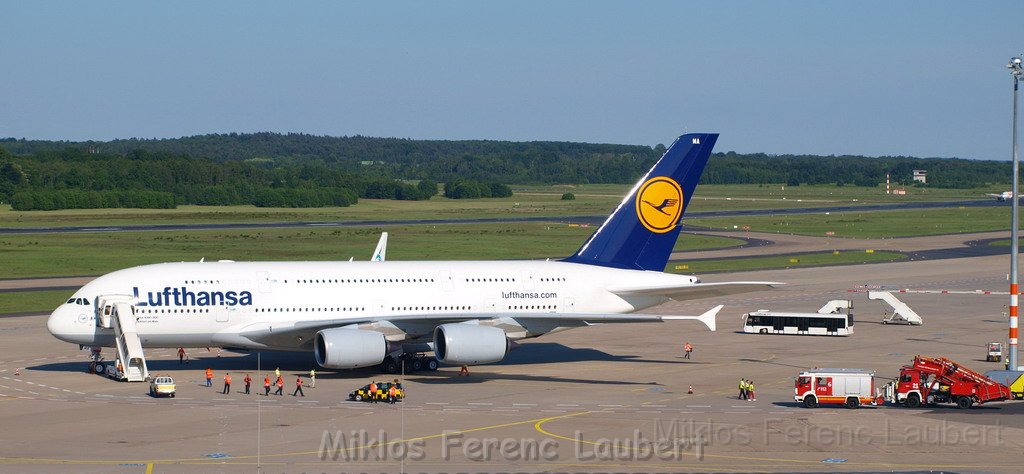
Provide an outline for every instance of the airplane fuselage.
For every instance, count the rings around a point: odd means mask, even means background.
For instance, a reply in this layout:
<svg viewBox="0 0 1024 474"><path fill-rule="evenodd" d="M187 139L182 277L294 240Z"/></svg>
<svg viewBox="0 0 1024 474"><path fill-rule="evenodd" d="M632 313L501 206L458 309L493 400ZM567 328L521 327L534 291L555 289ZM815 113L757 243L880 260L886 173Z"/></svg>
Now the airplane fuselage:
<svg viewBox="0 0 1024 474"><path fill-rule="evenodd" d="M130 297L135 308L136 326L144 347L228 347L309 350L310 339L290 337L256 344L240 336L250 331L292 330L294 321L314 322L400 318L409 314L434 316L480 314L482 318L490 314L629 313L667 301L661 296L620 296L606 290L613 284L656 285L697 283L694 277L647 271L624 270L556 261L343 262L184 262L139 266L104 275L84 286L54 312L49 322L50 332L65 341L88 346L113 346L114 330L96 327L96 297L114 295ZM407 340L428 334L434 326L425 324L422 331L406 324L401 339Z"/></svg>

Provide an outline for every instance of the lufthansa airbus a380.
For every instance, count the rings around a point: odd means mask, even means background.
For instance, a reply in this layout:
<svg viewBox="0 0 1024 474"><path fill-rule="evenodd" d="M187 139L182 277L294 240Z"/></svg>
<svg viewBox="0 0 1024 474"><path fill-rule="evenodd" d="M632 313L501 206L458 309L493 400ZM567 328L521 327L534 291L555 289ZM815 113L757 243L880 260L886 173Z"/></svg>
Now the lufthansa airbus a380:
<svg viewBox="0 0 1024 474"><path fill-rule="evenodd" d="M434 351L438 361L451 364L483 364L503 360L512 342L570 328L603 323L655 322L674 319L698 319L714 331L718 306L699 316L664 316L633 313L673 299L684 300L763 289L775 283L767 282L702 283L697 277L663 273L680 231L679 224L715 143L718 134L681 135L574 255L559 261L182 262L146 265L108 273L86 284L49 316L48 329L58 339L83 346L110 347L127 344L121 333L136 337L139 353L142 347L216 347L314 352L317 364L327 368L352 368L374 366L405 353ZM111 323L109 301L120 301L121 314Z"/></svg>

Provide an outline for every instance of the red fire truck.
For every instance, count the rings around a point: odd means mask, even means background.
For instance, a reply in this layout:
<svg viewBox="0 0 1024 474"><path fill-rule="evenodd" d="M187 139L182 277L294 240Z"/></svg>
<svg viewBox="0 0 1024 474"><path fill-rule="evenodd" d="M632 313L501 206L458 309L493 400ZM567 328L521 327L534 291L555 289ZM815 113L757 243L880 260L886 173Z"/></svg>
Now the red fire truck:
<svg viewBox="0 0 1024 474"><path fill-rule="evenodd" d="M894 403L913 408L926 404L953 403L964 409L969 408L973 405L1010 399L1011 395L1009 388L948 359L916 356L911 365L901 367L899 379L885 386L885 398Z"/></svg>
<svg viewBox="0 0 1024 474"><path fill-rule="evenodd" d="M848 408L856 408L861 405L879 405L880 399L875 395L874 380L874 373L863 369L833 368L829 369L817 369L801 372L796 380L794 401L803 403L806 407L811 408L826 404L844 405Z"/></svg>

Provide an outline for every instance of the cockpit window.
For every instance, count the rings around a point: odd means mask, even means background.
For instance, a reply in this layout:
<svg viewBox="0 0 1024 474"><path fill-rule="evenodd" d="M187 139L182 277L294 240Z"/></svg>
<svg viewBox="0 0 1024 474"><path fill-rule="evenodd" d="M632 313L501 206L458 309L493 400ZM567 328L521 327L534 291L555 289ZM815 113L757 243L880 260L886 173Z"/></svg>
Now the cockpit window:
<svg viewBox="0 0 1024 474"><path fill-rule="evenodd" d="M89 305L90 303L89 299L87 298L81 298L81 304L84 305Z"/></svg>
<svg viewBox="0 0 1024 474"><path fill-rule="evenodd" d="M75 304L76 300L75 298L70 298L67 302L67 304Z"/></svg>

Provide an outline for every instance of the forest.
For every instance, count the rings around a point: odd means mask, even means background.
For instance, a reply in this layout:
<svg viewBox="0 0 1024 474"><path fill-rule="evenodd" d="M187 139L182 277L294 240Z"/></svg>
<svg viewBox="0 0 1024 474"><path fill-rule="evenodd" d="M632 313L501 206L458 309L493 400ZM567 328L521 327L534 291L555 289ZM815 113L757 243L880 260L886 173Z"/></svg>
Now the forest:
<svg viewBox="0 0 1024 474"><path fill-rule="evenodd" d="M438 183L444 183L445 195L452 198L502 197L512 193L507 184L543 184L632 183L664 153L665 145L645 146L562 142L452 141L361 137L331 137L302 134L255 133L251 134L216 134L170 139L136 139L80 142L0 139L0 199L24 210L87 207L164 207L180 204L219 205L244 204L278 207L348 206L361 198L414 200L428 199L438 193ZM1009 162L940 158L740 154L730 151L713 155L700 182L714 184L824 184L878 186L889 172L896 183L910 185L912 169L928 169L930 187L963 188L1009 183L1012 166Z"/></svg>

